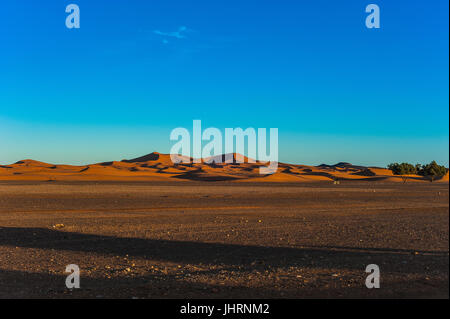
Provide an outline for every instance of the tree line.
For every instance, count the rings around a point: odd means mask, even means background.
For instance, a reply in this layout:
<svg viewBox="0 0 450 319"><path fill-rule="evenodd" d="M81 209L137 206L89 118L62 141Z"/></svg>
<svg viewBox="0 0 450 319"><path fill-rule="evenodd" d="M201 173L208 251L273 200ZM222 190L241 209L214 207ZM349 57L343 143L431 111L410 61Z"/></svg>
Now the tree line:
<svg viewBox="0 0 450 319"><path fill-rule="evenodd" d="M392 171L394 175L418 175L423 176L427 178L432 182L437 178L443 177L447 173L448 169L444 166L437 164L436 161L432 161L431 163L423 165L419 164L414 165L409 163L392 163L388 165L388 169ZM406 176L403 181L406 182Z"/></svg>

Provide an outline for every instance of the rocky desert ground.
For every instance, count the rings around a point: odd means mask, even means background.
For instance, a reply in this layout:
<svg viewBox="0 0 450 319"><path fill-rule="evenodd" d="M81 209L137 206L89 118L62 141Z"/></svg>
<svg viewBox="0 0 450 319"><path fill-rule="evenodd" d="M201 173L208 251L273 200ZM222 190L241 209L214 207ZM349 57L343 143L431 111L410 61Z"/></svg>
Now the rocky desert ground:
<svg viewBox="0 0 450 319"><path fill-rule="evenodd" d="M12 180L0 182L0 298L448 298L449 246L449 183L440 183L342 180L338 185L326 180L313 183L232 181L213 182L182 180L129 182L125 181L29 181ZM65 285L65 267L74 263L81 268L81 288L69 290ZM380 267L381 285L380 289L368 289L365 285L367 264L376 264Z"/></svg>

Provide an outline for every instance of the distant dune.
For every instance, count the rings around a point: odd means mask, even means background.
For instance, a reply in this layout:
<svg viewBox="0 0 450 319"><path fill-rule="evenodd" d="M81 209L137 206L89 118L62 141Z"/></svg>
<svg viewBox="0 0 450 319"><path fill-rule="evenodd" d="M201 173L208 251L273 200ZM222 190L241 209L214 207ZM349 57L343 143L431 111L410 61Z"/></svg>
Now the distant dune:
<svg viewBox="0 0 450 319"><path fill-rule="evenodd" d="M188 181L229 181L276 182L293 182L344 181L349 180L403 182L402 177L393 175L390 170L383 168L359 166L341 162L335 165L328 165L310 166L279 163L277 172L271 175L259 175L259 168L265 164L259 162L253 163L248 163L248 159L244 157L245 163L236 163L237 154L230 154L234 158L234 163L206 164L208 163L173 164L170 155L154 152L136 159L106 162L81 166L67 165L57 165L31 160L23 160L10 165L0 165L0 180L45 181L167 181L171 180ZM426 182L427 180L421 176L415 175L410 175L407 182ZM437 182L449 182L449 173Z"/></svg>

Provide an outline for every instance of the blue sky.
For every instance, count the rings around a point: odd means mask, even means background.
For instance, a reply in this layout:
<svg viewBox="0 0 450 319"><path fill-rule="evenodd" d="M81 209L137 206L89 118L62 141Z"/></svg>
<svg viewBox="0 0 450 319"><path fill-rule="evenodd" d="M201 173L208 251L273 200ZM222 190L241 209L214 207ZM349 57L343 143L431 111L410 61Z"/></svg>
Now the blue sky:
<svg viewBox="0 0 450 319"><path fill-rule="evenodd" d="M55 163L88 163L136 157L153 151L168 152L173 144L169 139L170 130L177 127L191 128L193 120L200 119L205 127L277 127L279 131L279 159L284 162L314 164L348 161L356 164L384 166L393 161L426 162L434 160L449 166L448 36L448 1L267 1L263 0L191 1L154 0L104 1L97 0L45 1L24 0L3 2L0 14L0 163L10 163L26 158ZM381 11L381 29L365 28L365 7L370 3L378 4ZM81 29L67 29L65 7L71 3L79 5L81 13Z"/></svg>

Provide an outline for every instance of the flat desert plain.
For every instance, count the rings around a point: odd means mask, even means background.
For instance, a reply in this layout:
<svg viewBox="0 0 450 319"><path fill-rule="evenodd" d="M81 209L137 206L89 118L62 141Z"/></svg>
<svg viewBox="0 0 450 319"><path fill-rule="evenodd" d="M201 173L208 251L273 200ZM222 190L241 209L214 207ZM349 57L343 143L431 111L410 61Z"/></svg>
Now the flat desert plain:
<svg viewBox="0 0 450 319"><path fill-rule="evenodd" d="M166 181L139 182L41 181L0 181L0 298L449 298L449 183L415 183L348 181L335 185L331 182L297 183ZM69 290L65 285L68 264L77 264L81 270L81 288ZM379 289L366 289L366 267L371 263L380 267L381 285Z"/></svg>

